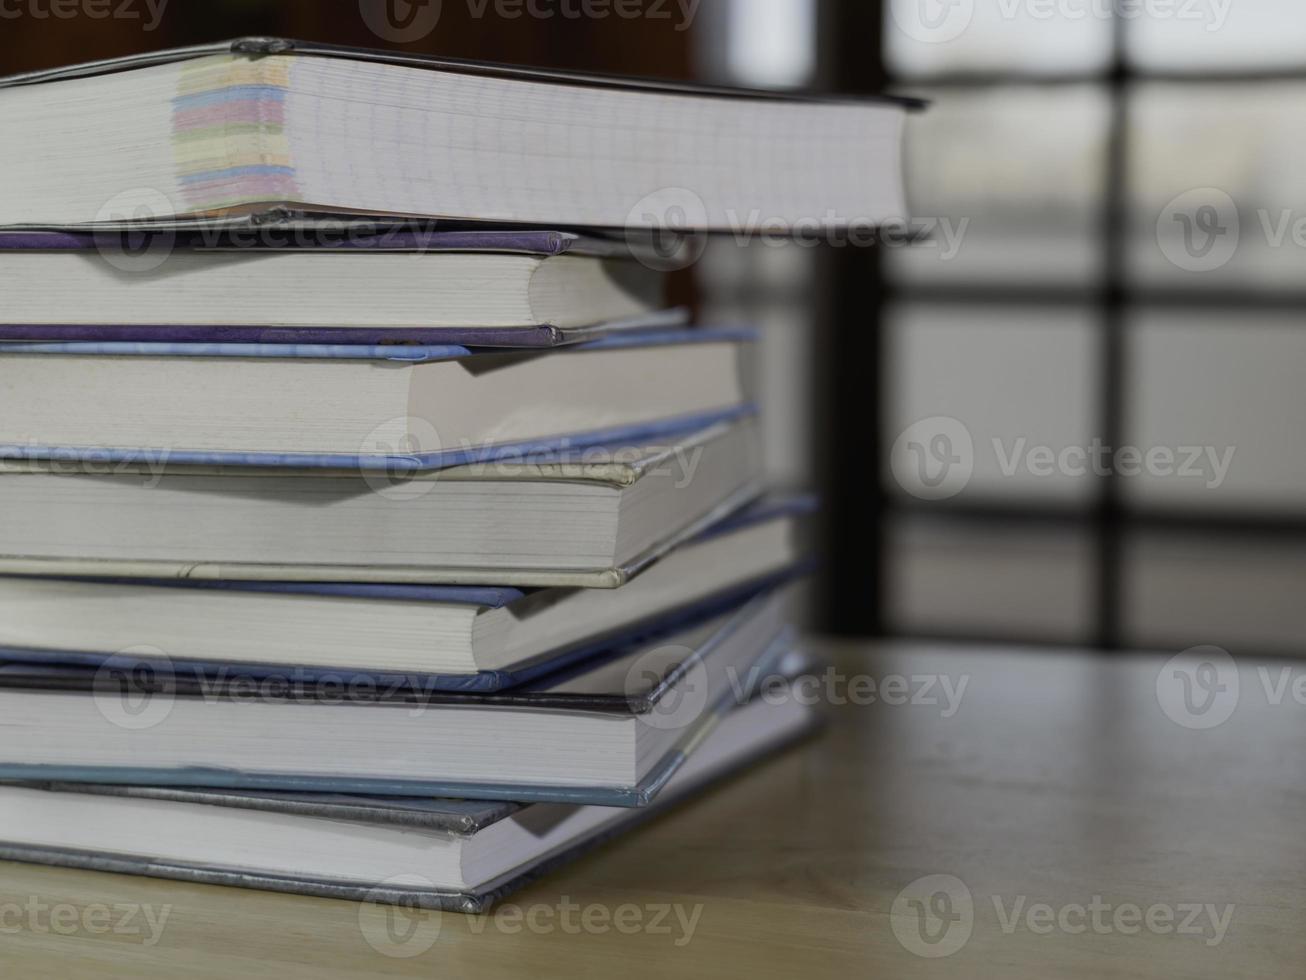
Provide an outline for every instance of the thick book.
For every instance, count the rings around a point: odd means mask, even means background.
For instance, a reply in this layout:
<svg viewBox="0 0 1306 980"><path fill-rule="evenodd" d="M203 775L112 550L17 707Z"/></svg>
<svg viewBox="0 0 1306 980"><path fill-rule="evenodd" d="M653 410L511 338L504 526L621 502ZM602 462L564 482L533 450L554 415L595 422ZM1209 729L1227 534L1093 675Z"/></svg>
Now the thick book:
<svg viewBox="0 0 1306 980"><path fill-rule="evenodd" d="M548 352L470 350L464 347L218 344L0 343L0 457L225 465L410 470L489 461L554 449L642 442L750 413L743 381L743 360L755 337L751 330L722 328L613 336Z"/></svg>
<svg viewBox="0 0 1306 980"><path fill-rule="evenodd" d="M265 229L258 234L75 234L63 232L0 232L0 340L107 341L373 345L391 343L477 347L548 347L591 339L616 331L683 326L685 312L663 309L663 278L643 252L612 240L555 231L476 231L353 230L324 228L311 236Z"/></svg>
<svg viewBox="0 0 1306 980"><path fill-rule="evenodd" d="M909 102L888 99L834 100L540 71L264 38L250 38L8 78L0 89L0 172L0 225L71 226L101 222L256 214L284 207L315 212L405 215L563 227L627 227L665 220L670 226L732 230L742 221L767 221L767 228L875 222L904 216L900 138Z"/></svg>
<svg viewBox="0 0 1306 980"><path fill-rule="evenodd" d="M761 493L761 459L754 418L651 441L603 445L418 473L254 467L224 468L57 459L0 461L0 574L353 583L618 588L661 555L738 511Z"/></svg>
<svg viewBox="0 0 1306 980"><path fill-rule="evenodd" d="M512 687L644 636L655 635L727 607L807 571L796 524L811 505L806 499L779 499L747 508L657 559L617 590L557 588L524 591L500 587L301 583L181 579L143 580L0 576L0 660L101 666L127 649L137 658L180 670L236 667L259 676L293 672L361 672L421 676L424 684L438 690L493 691Z"/></svg>
<svg viewBox="0 0 1306 980"><path fill-rule="evenodd" d="M0 778L332 792L642 806L651 802L724 712L749 699L796 646L785 620L787 594L779 589L700 623L504 693L454 694L430 689L417 678L310 676L254 677L235 668L209 672L162 670L128 652L98 668L10 663L0 666L0 716L4 717L6 737L0 744Z"/></svg>
<svg viewBox="0 0 1306 980"><path fill-rule="evenodd" d="M643 811L590 805L373 797L320 793L285 793L85 784L25 784L0 786L0 859L464 913L484 913L507 894L765 756L788 745L817 728L815 712L779 689L731 711L676 773L657 802Z"/></svg>

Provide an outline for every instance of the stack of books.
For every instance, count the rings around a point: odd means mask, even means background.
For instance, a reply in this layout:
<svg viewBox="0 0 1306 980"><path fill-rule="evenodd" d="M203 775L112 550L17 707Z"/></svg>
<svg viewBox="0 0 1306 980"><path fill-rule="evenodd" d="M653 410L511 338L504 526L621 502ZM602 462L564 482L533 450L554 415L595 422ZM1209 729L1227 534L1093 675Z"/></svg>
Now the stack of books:
<svg viewBox="0 0 1306 980"><path fill-rule="evenodd" d="M698 201L682 230L715 230L763 208L786 227L900 216L898 104L813 102L404 58L256 39L10 79L0 89L0 295L0 814L0 858L475 912L571 855L812 730L814 714L784 687L806 665L787 615L787 592L808 566L796 530L811 500L765 493L755 403L744 379L753 337L748 329L694 327L662 301L668 245L651 211Z"/></svg>

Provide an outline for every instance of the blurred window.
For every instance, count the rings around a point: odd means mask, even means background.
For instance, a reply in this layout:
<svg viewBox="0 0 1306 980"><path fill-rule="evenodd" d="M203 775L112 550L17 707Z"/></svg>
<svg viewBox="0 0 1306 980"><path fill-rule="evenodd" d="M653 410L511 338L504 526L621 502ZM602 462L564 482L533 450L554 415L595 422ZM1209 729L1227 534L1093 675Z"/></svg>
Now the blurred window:
<svg viewBox="0 0 1306 980"><path fill-rule="evenodd" d="M735 83L756 87L800 87L809 81L815 65L816 0L729 0L729 20L727 31L727 65Z"/></svg>
<svg viewBox="0 0 1306 980"><path fill-rule="evenodd" d="M899 91L932 99L933 109L909 123L906 169L913 216L936 228L931 248L888 250L884 435L888 499L887 614L894 630L909 635L1099 643L1108 647L1176 647L1217 642L1237 653L1300 652L1303 623L1299 593L1306 565L1306 432L1301 411L1306 365L1306 138L1296 120L1306 91L1306 4L1298 0L1190 0L1174 4L1118 3L1108 0L884 0L885 59Z"/></svg>

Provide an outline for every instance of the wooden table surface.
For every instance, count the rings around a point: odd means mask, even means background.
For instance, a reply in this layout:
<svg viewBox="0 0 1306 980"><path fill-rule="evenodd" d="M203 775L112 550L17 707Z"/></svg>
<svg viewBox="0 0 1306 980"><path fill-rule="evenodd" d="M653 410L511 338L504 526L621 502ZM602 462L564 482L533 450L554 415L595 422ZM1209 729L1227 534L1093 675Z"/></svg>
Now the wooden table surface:
<svg viewBox="0 0 1306 980"><path fill-rule="evenodd" d="M1030 977L1287 977L1306 975L1306 692L1306 667L1284 662L1189 672L1189 703L1182 700L1184 680L1161 658L1110 659L1088 653L885 646L837 650L832 725L823 735L516 895L492 917L389 914L374 906L12 864L0 864L0 963L3 977L342 977L346 976L712 978ZM139 907L134 923L121 921L126 906ZM47 911L63 908L57 930Z"/></svg>

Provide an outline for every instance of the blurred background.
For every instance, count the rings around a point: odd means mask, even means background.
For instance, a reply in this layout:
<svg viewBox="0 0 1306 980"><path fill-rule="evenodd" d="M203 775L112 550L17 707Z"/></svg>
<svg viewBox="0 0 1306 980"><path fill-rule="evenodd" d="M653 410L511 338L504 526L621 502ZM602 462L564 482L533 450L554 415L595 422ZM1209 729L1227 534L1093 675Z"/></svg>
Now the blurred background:
<svg viewBox="0 0 1306 980"><path fill-rule="evenodd" d="M381 36L368 27L370 0L84 0L5 0L0 5L0 71L7 73L257 33L533 65L857 94L886 90L930 98L933 107L909 121L906 164L915 248L884 240L877 248L773 247L714 238L701 262L676 277L675 298L697 305L701 318L756 321L765 335L758 371L772 476L779 484L822 488L825 580L814 592L814 625L833 633L1172 650L1215 643L1241 655L1297 654L1306 628L1306 286L1306 141L1297 114L1306 92L1306 6L1295 0L658 0L586 6L583 1L443 0L437 26L424 34Z"/></svg>

